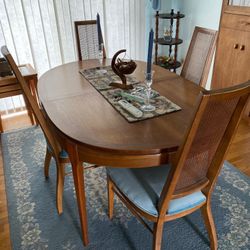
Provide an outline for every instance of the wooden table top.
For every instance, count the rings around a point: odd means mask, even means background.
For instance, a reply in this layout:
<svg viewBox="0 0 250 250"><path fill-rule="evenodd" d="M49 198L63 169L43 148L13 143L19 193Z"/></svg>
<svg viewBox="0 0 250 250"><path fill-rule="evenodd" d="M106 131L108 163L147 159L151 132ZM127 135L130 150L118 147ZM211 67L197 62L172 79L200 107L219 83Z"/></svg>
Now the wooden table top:
<svg viewBox="0 0 250 250"><path fill-rule="evenodd" d="M69 139L80 145L90 149L98 150L118 154L129 153L130 155L157 154L168 152L175 151L180 144L192 115L196 98L199 92L200 87L158 66L154 66L155 73L152 88L158 91L161 95L165 96L180 106L183 110L150 119L133 123L128 123L103 97L79 72L79 70L99 66L99 60L86 60L88 61L76 62L62 65L50 70L40 77L38 84L38 94L41 101L48 116L56 128ZM137 67L133 75L138 79L143 81L143 76L146 66L145 62L137 62ZM110 65L110 60L106 59L103 65Z"/></svg>

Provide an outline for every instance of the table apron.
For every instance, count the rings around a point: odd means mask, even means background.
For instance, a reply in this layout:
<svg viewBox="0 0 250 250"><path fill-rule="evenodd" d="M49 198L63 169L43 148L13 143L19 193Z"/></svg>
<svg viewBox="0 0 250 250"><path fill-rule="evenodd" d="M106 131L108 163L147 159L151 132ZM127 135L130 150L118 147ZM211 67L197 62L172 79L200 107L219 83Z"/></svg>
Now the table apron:
<svg viewBox="0 0 250 250"><path fill-rule="evenodd" d="M157 166L159 165L168 163L168 153L148 154L131 154L127 152L116 154L118 153L107 152L101 149L91 150L77 146L78 150L77 149L78 153L79 160L93 164L105 166L116 167L137 168Z"/></svg>
<svg viewBox="0 0 250 250"><path fill-rule="evenodd" d="M102 166L118 167L131 168L136 168L151 167L169 163L169 155L177 151L177 147L170 151L166 151L158 153L153 153L149 152L141 153L139 152L135 153L125 150L121 152L113 151L109 151L102 148L93 148L87 145L79 144L73 140L72 140L59 131L49 119L47 119L48 124L54 132L54 135L59 142L63 149L69 152L67 149L72 147L73 144L77 152L79 161Z"/></svg>

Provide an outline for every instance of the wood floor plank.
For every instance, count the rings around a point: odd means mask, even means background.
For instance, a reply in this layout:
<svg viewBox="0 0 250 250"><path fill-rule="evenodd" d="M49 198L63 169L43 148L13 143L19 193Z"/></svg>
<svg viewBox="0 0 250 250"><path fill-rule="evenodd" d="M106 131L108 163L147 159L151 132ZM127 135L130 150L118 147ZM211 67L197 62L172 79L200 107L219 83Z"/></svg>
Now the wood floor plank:
<svg viewBox="0 0 250 250"><path fill-rule="evenodd" d="M0 194L0 249L9 250L11 249L10 232L9 224L8 219L8 215L7 204L5 188L4 174L2 156L2 151L1 142L0 145L0 191L1 189Z"/></svg>
<svg viewBox="0 0 250 250"><path fill-rule="evenodd" d="M250 127L249 123L244 120L242 120L237 131L237 132L229 149L226 159L243 172L249 176L250 176Z"/></svg>

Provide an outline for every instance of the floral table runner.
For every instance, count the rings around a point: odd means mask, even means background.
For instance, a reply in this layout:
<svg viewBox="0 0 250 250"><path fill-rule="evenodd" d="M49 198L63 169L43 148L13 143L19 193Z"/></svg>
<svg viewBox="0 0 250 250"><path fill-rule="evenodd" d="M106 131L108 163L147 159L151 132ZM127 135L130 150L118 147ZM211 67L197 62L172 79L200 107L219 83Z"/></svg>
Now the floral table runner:
<svg viewBox="0 0 250 250"><path fill-rule="evenodd" d="M139 109L143 105L143 101L146 97L145 90L145 85L137 80L133 77L127 75L127 83L132 84L134 88L131 90L123 90L115 88L108 85L112 82L116 81L120 81L120 78L115 74L110 65L105 67L99 67L82 70L80 72L93 86L97 91L101 93L106 100L129 122L134 122L143 120L155 117L180 110L182 109L170 100L165 97L160 95L156 90L152 90L151 96L150 103L156 107L155 111L147 112L143 112L143 116L139 118L134 116L121 107L118 103L119 100L124 99L131 103L134 106ZM126 94L132 94L139 98L132 99Z"/></svg>

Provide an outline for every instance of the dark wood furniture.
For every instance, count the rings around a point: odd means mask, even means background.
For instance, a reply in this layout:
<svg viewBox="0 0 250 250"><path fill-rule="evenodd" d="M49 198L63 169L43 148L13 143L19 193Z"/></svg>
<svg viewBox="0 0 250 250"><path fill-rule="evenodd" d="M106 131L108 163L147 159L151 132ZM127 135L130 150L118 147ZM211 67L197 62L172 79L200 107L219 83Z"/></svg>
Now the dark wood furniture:
<svg viewBox="0 0 250 250"><path fill-rule="evenodd" d="M94 67L101 66L99 60L87 60L66 64L52 69L40 77L38 84L38 94L45 111L49 118L51 128L55 132L60 143L68 153L71 161L78 206L84 244L88 245L87 218L85 203L84 178L84 171L82 167L82 162L87 162L99 165L118 167L142 167L155 166L168 162L169 154L177 149L183 139L183 132L187 128L193 112L194 106L194 101L200 92L200 87L193 83L184 79L177 75L157 66L154 66L155 76L153 87L155 89L181 107L182 111L135 123L128 123L101 95L79 72L79 70ZM137 62L137 68L133 74L140 80L144 80L145 62ZM103 65L110 65L110 60L103 60Z"/></svg>
<svg viewBox="0 0 250 250"><path fill-rule="evenodd" d="M88 20L86 21L76 21L74 22L75 28L76 40L78 56L78 60L95 59L99 59L98 42L97 21L95 20ZM104 46L103 49L103 58L106 58L106 52Z"/></svg>
<svg viewBox="0 0 250 250"><path fill-rule="evenodd" d="M214 52L217 39L217 31L196 26L194 30L192 38L189 47L183 66L181 73L181 76L187 79L196 83L205 88Z"/></svg>
<svg viewBox="0 0 250 250"><path fill-rule="evenodd" d="M215 60L212 83L212 88L221 88L238 84L242 82L246 81L250 79L250 69L249 71L250 60L250 6L244 6L244 0L243 2L243 6L232 5L229 0L223 0L223 5L222 7L220 25ZM243 117L250 123L250 101L249 101Z"/></svg>
<svg viewBox="0 0 250 250"><path fill-rule="evenodd" d="M199 96L197 104L197 108L194 118L186 132L182 143L177 152L168 165L163 165L159 167L143 169L116 169L108 168L108 186L109 208L109 216L111 219L113 214L114 192L124 203L139 219L153 235L153 250L160 250L164 223L179 218L183 217L201 208L201 210L210 239L210 249L218 249L216 230L211 211L211 198L214 187L232 138L237 128L246 103L250 93L250 80L249 82L240 85L215 91L209 91L203 90ZM143 219L144 217L153 223L153 230Z"/></svg>
<svg viewBox="0 0 250 250"><path fill-rule="evenodd" d="M175 14L173 8L170 13L163 13L159 14L159 11L156 12L155 19L156 20L155 25L155 64L159 65L167 69L172 70L175 72L177 71L175 70L181 66L181 64L177 59L178 45L182 43L183 42L179 37L179 23L181 18L184 18L184 15L179 12L176 13ZM168 62L163 62L159 60L158 55L158 45L165 45L169 46L168 57L173 57L173 60ZM169 30L168 39L164 38L164 34L163 33L161 37L159 37L159 20L162 20L160 19L167 20L165 19L170 20L170 25ZM174 34L173 29L174 21L176 21L175 29L175 33ZM173 45L174 47L174 53L173 50Z"/></svg>
<svg viewBox="0 0 250 250"><path fill-rule="evenodd" d="M18 95L22 95L23 93L21 89L20 85L18 81L14 75L9 76L1 77L0 78L0 98L10 97L13 96ZM24 65L20 65L19 68L24 78L27 82L30 89L33 95L36 96L37 75L36 71L33 68L30 64L26 64ZM26 105L27 111L31 121L32 125L36 124L35 123L35 122L31 109L28 104L25 97L24 96L24 100ZM0 118L0 132L3 132L2 122L1 121L1 116Z"/></svg>

